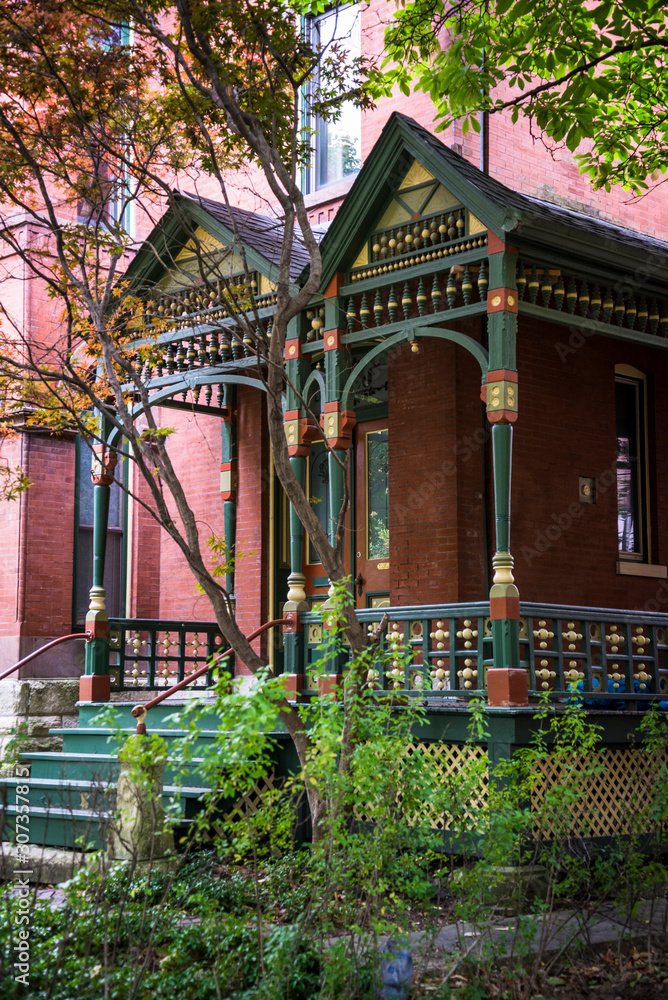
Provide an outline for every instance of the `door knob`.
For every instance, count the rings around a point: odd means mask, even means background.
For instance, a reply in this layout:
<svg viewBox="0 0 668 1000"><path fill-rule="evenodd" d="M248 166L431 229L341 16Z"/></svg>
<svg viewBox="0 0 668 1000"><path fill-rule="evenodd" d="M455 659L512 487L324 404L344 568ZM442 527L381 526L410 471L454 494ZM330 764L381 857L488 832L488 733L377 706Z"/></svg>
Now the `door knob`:
<svg viewBox="0 0 668 1000"><path fill-rule="evenodd" d="M357 588L358 596L362 596L363 590L363 585L364 581L361 573L361 571L355 579L354 582Z"/></svg>

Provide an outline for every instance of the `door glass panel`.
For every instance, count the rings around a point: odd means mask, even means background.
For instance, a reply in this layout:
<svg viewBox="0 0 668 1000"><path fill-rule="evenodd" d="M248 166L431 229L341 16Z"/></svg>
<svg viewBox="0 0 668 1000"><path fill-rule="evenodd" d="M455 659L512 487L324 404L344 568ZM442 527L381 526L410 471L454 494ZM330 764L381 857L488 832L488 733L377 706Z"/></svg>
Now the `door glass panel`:
<svg viewBox="0 0 668 1000"><path fill-rule="evenodd" d="M367 504L367 559L389 558L389 495L388 430L384 429L366 434Z"/></svg>
<svg viewBox="0 0 668 1000"><path fill-rule="evenodd" d="M325 532L329 531L330 514L329 509L329 484L328 451L324 443L317 443L312 446L309 458L309 481L308 485L309 499L318 518ZM320 564L320 559L309 537L308 556L308 564Z"/></svg>

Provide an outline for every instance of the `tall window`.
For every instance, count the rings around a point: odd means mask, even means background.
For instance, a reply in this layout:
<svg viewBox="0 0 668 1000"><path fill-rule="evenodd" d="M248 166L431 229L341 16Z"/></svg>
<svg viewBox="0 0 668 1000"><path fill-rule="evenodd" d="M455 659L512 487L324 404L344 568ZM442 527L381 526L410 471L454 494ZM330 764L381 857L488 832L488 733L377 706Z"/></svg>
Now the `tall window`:
<svg viewBox="0 0 668 1000"><path fill-rule="evenodd" d="M92 451L85 441L79 440L78 445L77 493L78 503L78 521L75 525L76 537L75 592L74 624L79 625L84 622L89 605L89 594L93 579L93 533L94 487L91 478ZM122 612L123 520L123 495L118 483L114 482L111 487L104 579L107 611L110 617L120 617Z"/></svg>
<svg viewBox="0 0 668 1000"><path fill-rule="evenodd" d="M627 366L617 366L615 383L616 395L616 407L618 543L621 560L648 561L648 533L646 441L646 380L642 373Z"/></svg>
<svg viewBox="0 0 668 1000"><path fill-rule="evenodd" d="M336 120L326 120L311 109L312 92L305 95L308 124L315 131L313 163L306 173L305 186L307 192L323 188L358 172L361 165L361 110L350 102L344 103ZM350 57L360 56L360 10L358 5L344 5L334 7L310 21L311 40L314 46L322 50L322 58L326 63L333 53L334 48ZM326 89L331 85L326 75L330 69L323 66L322 71L317 74L313 90ZM352 82L343 78L335 86L351 86Z"/></svg>

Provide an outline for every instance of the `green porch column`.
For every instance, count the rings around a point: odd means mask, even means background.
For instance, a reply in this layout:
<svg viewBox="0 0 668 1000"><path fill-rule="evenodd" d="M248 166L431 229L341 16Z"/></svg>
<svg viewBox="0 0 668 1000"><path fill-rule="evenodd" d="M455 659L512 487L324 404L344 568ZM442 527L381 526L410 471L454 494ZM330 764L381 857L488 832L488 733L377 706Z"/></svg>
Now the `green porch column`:
<svg viewBox="0 0 668 1000"><path fill-rule="evenodd" d="M345 468L343 464L351 447L356 418L353 410L346 409L347 403L343 398L343 391L351 366L350 351L343 341L346 329L345 311L338 291L343 283L343 274L336 274L325 293L325 317L326 327L323 337L325 355L326 395L321 421L325 439L331 450L328 457L330 520L328 535L331 546L336 546L336 529L345 493ZM342 681L342 673L348 659L349 654L345 651L331 656L325 668L332 678L322 678L319 687L321 695L327 695L334 683L338 688ZM323 606L323 611L330 606L334 587L330 586L328 599ZM338 542L343 547L343 536ZM326 616L322 622L326 628Z"/></svg>
<svg viewBox="0 0 668 1000"><path fill-rule="evenodd" d="M86 631L92 635L86 645L85 672L80 681L80 701L108 701L110 696L108 620L104 582L104 576L110 492L117 460L116 454L108 451L105 444L94 445L91 475L94 486L93 567L93 582L90 592L90 602L86 620Z"/></svg>
<svg viewBox="0 0 668 1000"><path fill-rule="evenodd" d="M223 388L221 427L221 452L220 487L223 509L226 556L229 561L225 587L228 595L234 595L235 579L235 570L234 565L236 538L237 488L237 440L236 425L237 409L236 386L225 384Z"/></svg>
<svg viewBox="0 0 668 1000"><path fill-rule="evenodd" d="M304 633L300 618L302 613L309 610L305 590L306 581L303 571L304 529L294 507L290 505L290 570L287 598L283 611L283 616L291 619L291 624L284 627L284 671L287 696L291 699L298 698L303 687L304 673ZM304 336L296 321L291 321L285 348L286 372L288 377L287 406L284 417L286 437L292 470L301 488L305 490L307 458L312 440L317 436L317 428L305 413L300 394L310 371L310 362L302 353Z"/></svg>
<svg viewBox="0 0 668 1000"><path fill-rule="evenodd" d="M490 593L490 614L492 625L494 668L515 669L520 667L519 631L520 627L519 594L513 578L513 559L510 549L512 445L514 423L518 414L517 392L516 347L518 301L516 286L516 252L490 232L489 239L490 286L488 293L489 370L486 381L486 413L492 426L492 438L496 539L496 550L493 560L493 581Z"/></svg>

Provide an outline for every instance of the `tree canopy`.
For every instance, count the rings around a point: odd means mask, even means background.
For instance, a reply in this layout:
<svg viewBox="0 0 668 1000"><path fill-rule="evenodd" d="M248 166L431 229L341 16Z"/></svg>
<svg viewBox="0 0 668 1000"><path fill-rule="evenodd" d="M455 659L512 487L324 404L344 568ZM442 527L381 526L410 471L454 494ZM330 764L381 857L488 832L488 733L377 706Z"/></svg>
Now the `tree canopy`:
<svg viewBox="0 0 668 1000"><path fill-rule="evenodd" d="M428 93L434 102L439 130L461 119L464 130L480 128L478 113L496 114L509 110L514 122L522 115L552 143L565 143L597 188L619 183L638 193L665 172L668 161L668 84L665 4L654 0L559 0L407 0L403 0L386 32L386 61L372 76L374 93L387 95L396 84L406 94L413 87Z"/></svg>

